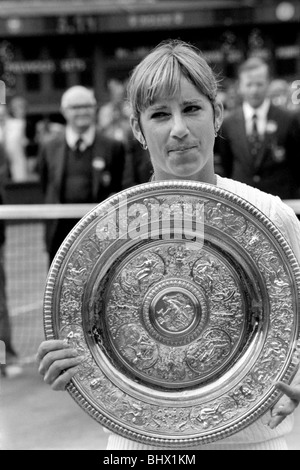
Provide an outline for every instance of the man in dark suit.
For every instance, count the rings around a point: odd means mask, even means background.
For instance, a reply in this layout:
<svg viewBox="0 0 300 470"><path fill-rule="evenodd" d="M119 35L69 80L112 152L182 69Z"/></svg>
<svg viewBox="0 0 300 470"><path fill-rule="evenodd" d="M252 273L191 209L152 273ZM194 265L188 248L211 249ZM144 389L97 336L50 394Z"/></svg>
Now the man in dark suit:
<svg viewBox="0 0 300 470"><path fill-rule="evenodd" d="M101 202L114 193L119 192L122 188L122 183L125 160L125 149L122 143L108 138L102 135L96 126L96 120L97 106L95 97L92 91L82 86L73 86L63 94L61 102L61 111L66 121L66 126L61 135L56 136L49 140L42 146L39 157L39 170L42 188L45 195L44 202L50 204L69 203L96 203ZM48 222L46 226L46 244L51 262L61 244L70 231L78 221L78 219L61 219Z"/></svg>
<svg viewBox="0 0 300 470"><path fill-rule="evenodd" d="M270 80L269 68L266 62L257 57L252 57L241 65L239 72L239 91L243 100L242 105L230 113L224 120L216 146L224 172L223 175L248 184L271 194L277 195L283 199L291 199L299 197L300 179L300 160L299 156L300 130L299 124L293 115L286 110L274 106L267 97L268 88Z"/></svg>

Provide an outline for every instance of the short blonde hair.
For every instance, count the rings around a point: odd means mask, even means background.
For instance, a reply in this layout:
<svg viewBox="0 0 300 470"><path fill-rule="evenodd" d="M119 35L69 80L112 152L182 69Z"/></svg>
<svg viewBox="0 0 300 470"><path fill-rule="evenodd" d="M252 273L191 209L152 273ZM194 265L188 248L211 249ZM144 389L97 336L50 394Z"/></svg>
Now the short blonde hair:
<svg viewBox="0 0 300 470"><path fill-rule="evenodd" d="M145 110L158 96L172 97L179 91L180 79L182 75L188 79L195 87L209 99L214 107L218 89L217 79L211 68L199 50L195 47L183 41L170 39L162 42L151 51L134 69L129 80L127 90L127 97L132 109L133 117L138 118L141 112Z"/></svg>

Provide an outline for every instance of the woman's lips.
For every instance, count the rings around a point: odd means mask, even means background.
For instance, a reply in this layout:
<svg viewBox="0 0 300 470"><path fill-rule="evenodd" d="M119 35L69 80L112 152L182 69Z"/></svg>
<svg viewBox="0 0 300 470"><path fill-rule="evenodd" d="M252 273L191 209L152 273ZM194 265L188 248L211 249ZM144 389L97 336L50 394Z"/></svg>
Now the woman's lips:
<svg viewBox="0 0 300 470"><path fill-rule="evenodd" d="M197 147L193 145L191 146L182 146L174 148L169 149L168 151L169 153L172 152L183 152L191 150Z"/></svg>

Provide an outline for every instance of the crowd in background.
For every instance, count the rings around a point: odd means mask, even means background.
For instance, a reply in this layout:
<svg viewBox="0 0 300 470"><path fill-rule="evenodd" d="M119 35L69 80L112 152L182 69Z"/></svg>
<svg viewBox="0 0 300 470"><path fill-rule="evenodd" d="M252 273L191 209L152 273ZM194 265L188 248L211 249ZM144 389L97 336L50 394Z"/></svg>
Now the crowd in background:
<svg viewBox="0 0 300 470"><path fill-rule="evenodd" d="M15 183L38 180L37 163L39 152L44 143L64 131L65 125L60 122L51 121L48 116L35 122L27 112L29 103L21 96L15 96L8 100L8 105L0 104L0 145L5 152L8 165L7 181ZM98 108L97 119L97 125L102 133L108 137L124 143L128 155L123 184L124 188L147 181L148 176L151 171L151 165L147 152L143 150L132 136L129 121L130 110L126 100L126 81L122 81L116 78L112 78L107 82L108 101ZM281 78L274 78L270 81L267 95L273 105L283 108L296 115L300 122L300 106L297 91L294 86L296 79L291 81ZM239 91L238 76L235 80L225 78L220 82L219 97L223 104L225 117L236 110L242 104L242 97ZM216 168L220 175L224 173L218 153L216 151Z"/></svg>
<svg viewBox="0 0 300 470"><path fill-rule="evenodd" d="M7 105L0 105L0 155L2 155L1 176L2 190L7 182L18 183L33 181L41 182L45 203L99 203L110 195L119 191L150 180L152 173L152 167L148 151L133 136L130 125L130 111L126 99L126 83L112 77L107 84L109 96L107 103L99 106L92 91L79 85L65 91L62 97L61 110L65 123L53 122L46 117L33 125L27 112L28 104L23 97L17 96L10 99ZM239 130L239 117L246 100L246 93L241 93L241 77L245 74L246 85L252 72L242 68L235 81L224 79L220 85L219 98L223 102L225 118L215 143L215 165L217 174L242 181L283 198L300 198L300 108L293 82L270 77L267 69L258 62L253 69L261 81L260 107L267 103L273 118L265 117L265 130L268 134L266 142L255 143L253 152L260 153L258 168L252 162L250 152L247 158L246 142L242 142ZM46 245L51 263L58 248L76 220L62 220L49 223L46 232ZM11 361L15 361L15 352L11 343L8 312L5 303L5 272L0 270L0 288L2 285L2 306L0 310L0 338L8 344ZM245 141L253 137L244 135ZM4 245L4 237L0 241Z"/></svg>

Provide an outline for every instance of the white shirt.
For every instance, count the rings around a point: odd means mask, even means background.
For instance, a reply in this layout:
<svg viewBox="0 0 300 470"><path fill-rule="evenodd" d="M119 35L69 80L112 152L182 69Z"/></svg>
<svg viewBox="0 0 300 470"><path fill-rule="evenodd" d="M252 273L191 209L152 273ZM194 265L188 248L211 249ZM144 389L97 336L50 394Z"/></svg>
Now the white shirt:
<svg viewBox="0 0 300 470"><path fill-rule="evenodd" d="M269 110L270 104L270 100L266 99L259 108L253 108L249 103L245 102L243 104L243 110L245 121L246 130L246 134L249 135L252 133L253 119L253 115L256 114L257 118L257 128L259 135L264 135L266 129L267 119L267 115Z"/></svg>
<svg viewBox="0 0 300 470"><path fill-rule="evenodd" d="M79 138L83 139L80 145L80 151L84 151L85 149L93 144L95 138L96 128L95 126L91 126L88 130L81 134L76 133L70 126L66 126L66 141L68 145L71 149L75 149L76 148L76 144Z"/></svg>
<svg viewBox="0 0 300 470"><path fill-rule="evenodd" d="M228 191L241 197L260 210L264 215L268 217L281 232L293 250L298 262L300 262L300 245L299 241L300 223L292 209L281 201L279 197L270 195L243 183L229 179L217 176L217 187ZM225 449L230 450L287 450L287 445L284 437L292 431L294 419L294 415L290 413L275 429L271 429L266 423L270 417L270 410L250 425L230 436L224 438L211 444L201 445L190 447L191 450L195 449L202 450L221 450ZM114 434L109 433L108 441L106 450L155 450L169 448L163 445L159 447L136 442L127 438ZM300 373L300 369L296 374Z"/></svg>

